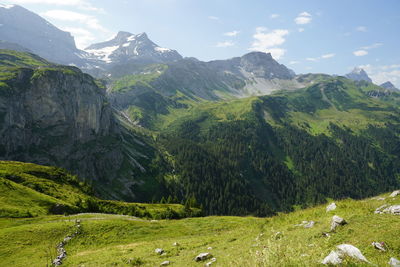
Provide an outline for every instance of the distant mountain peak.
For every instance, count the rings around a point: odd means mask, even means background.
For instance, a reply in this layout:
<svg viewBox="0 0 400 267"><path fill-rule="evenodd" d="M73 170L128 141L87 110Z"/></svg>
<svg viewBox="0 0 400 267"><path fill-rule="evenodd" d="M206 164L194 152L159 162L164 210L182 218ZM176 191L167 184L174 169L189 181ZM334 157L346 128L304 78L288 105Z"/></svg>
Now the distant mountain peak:
<svg viewBox="0 0 400 267"><path fill-rule="evenodd" d="M373 83L372 82L372 81L365 70L359 67L355 67L351 72L345 75L348 78L355 81L365 81Z"/></svg>
<svg viewBox="0 0 400 267"><path fill-rule="evenodd" d="M381 84L380 87L390 90L400 90L394 86L390 81L388 81L386 82Z"/></svg>
<svg viewBox="0 0 400 267"><path fill-rule="evenodd" d="M159 46L150 40L145 32L137 34L133 34L125 31L119 31L114 38L105 42L94 44L86 48L85 50L96 58L107 63L119 63L131 60L140 60L148 62L170 62L182 59L181 55L177 51Z"/></svg>

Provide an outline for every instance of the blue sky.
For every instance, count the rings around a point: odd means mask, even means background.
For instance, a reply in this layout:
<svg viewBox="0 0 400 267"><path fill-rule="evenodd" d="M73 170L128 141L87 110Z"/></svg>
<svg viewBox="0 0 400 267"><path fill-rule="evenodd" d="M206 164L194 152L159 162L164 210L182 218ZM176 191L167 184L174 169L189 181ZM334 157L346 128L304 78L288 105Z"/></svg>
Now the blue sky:
<svg viewBox="0 0 400 267"><path fill-rule="evenodd" d="M275 59L291 68L297 73L320 72L332 74L343 74L350 71L355 66L362 66L377 84L389 79L400 88L400 0L281 0L277 1L261 0L77 0L15 0L1 2L12 4L19 4L41 15L59 28L72 32L79 47L83 48L92 43L108 39L120 30L128 31L134 33L146 32L153 41L161 46L175 49L184 56L205 60L222 59L240 56L253 50L271 52Z"/></svg>

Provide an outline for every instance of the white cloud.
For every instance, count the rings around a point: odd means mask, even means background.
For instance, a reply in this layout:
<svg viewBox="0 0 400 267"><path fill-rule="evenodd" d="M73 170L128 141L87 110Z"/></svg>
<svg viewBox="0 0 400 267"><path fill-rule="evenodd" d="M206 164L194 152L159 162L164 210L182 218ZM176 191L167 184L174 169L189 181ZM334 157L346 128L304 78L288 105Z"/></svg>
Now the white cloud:
<svg viewBox="0 0 400 267"><path fill-rule="evenodd" d="M296 24L300 24L301 25L310 23L312 20L312 15L310 13L306 12L304 12L300 13L294 20Z"/></svg>
<svg viewBox="0 0 400 267"><path fill-rule="evenodd" d="M291 61L290 60L289 65L293 65L301 63L298 61Z"/></svg>
<svg viewBox="0 0 400 267"><path fill-rule="evenodd" d="M364 69L368 74L371 78L375 84L381 84L387 81L389 81L393 83L397 88L400 88L400 64L384 65L374 65L369 64L365 65L360 65L359 67Z"/></svg>
<svg viewBox="0 0 400 267"><path fill-rule="evenodd" d="M270 31L263 27L257 27L256 32L253 36L254 40L249 50L254 51L259 51L267 53L271 53L271 54L275 59L279 59L285 54L286 50L277 46L281 45L286 41L285 36L289 34L289 31L285 29L277 29Z"/></svg>
<svg viewBox="0 0 400 267"><path fill-rule="evenodd" d="M325 54L321 56L322 59L326 59L334 57L336 55L333 53L328 53L330 54Z"/></svg>
<svg viewBox="0 0 400 267"><path fill-rule="evenodd" d="M367 46L361 47L362 50L368 50L372 49L377 48L383 45L383 43L374 43L374 44Z"/></svg>
<svg viewBox="0 0 400 267"><path fill-rule="evenodd" d="M271 19L275 19L279 17L281 15L277 14L271 14L270 17Z"/></svg>
<svg viewBox="0 0 400 267"><path fill-rule="evenodd" d="M332 58L336 55L333 53L327 53L329 54L325 54L318 57L310 57L306 58L307 61L316 62L322 59L327 59Z"/></svg>
<svg viewBox="0 0 400 267"><path fill-rule="evenodd" d="M363 26L358 26L356 29L356 31L363 32L367 32L367 27Z"/></svg>
<svg viewBox="0 0 400 267"><path fill-rule="evenodd" d="M300 28L299 27L298 32L304 32L306 30L304 28Z"/></svg>
<svg viewBox="0 0 400 267"><path fill-rule="evenodd" d="M235 30L233 31L224 33L225 36L234 37L236 37L239 33L240 32Z"/></svg>
<svg viewBox="0 0 400 267"><path fill-rule="evenodd" d="M82 13L74 12L66 10L50 10L40 14L45 17L56 20L75 22L79 22L85 25L89 28L94 30L98 30L103 32L105 33L110 32L99 23L98 19L90 15L87 15Z"/></svg>
<svg viewBox="0 0 400 267"><path fill-rule="evenodd" d="M214 16L209 16L208 19L213 20L218 20L221 18Z"/></svg>
<svg viewBox="0 0 400 267"><path fill-rule="evenodd" d="M356 56L364 56L368 54L368 51L364 50L356 50L358 51L354 51L353 54Z"/></svg>
<svg viewBox="0 0 400 267"><path fill-rule="evenodd" d="M65 27L60 29L71 33L74 37L76 42L76 46L80 49L83 49L87 47L96 40L95 36L89 31L83 28L67 27Z"/></svg>
<svg viewBox="0 0 400 267"><path fill-rule="evenodd" d="M105 13L104 9L95 7L90 3L86 0L13 0L12 2L15 4L45 4L50 5L67 6L71 6L76 7L80 9L86 10L95 11L102 13Z"/></svg>
<svg viewBox="0 0 400 267"><path fill-rule="evenodd" d="M234 42L230 41L226 41L222 42L218 42L216 45L216 47L220 48L224 48L233 46L235 45Z"/></svg>
<svg viewBox="0 0 400 267"><path fill-rule="evenodd" d="M309 57L305 59L308 61L310 61L315 62L319 60L319 58L315 58Z"/></svg>

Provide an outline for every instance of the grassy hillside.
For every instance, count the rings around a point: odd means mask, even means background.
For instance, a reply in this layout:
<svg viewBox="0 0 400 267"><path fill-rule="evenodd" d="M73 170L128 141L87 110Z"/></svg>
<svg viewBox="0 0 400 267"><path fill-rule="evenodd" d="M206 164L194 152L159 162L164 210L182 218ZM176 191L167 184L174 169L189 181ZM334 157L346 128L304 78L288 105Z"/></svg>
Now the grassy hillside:
<svg viewBox="0 0 400 267"><path fill-rule="evenodd" d="M171 266L201 266L205 264L195 262L194 257L203 252L210 252L216 259L215 266L319 266L321 261L338 245L344 243L356 246L370 262L385 267L390 257L400 258L400 241L397 236L400 225L400 216L385 214L374 214L375 209L384 204L400 204L400 196L392 198L385 194L378 197L356 201L349 199L336 202L337 210L325 212L325 205L267 218L241 217L211 217L176 220L149 221L127 216L96 214L87 214L67 216L49 216L25 219L0 218L0 262L6 266L43 266L55 257L55 245L74 229L75 219L81 220L82 231L65 246L67 253L63 266L157 266L162 262L167 260L171 262ZM344 218L349 224L340 227L328 237L323 236L322 232L329 232L332 215L338 215ZM370 245L373 241L384 242L388 251L381 252ZM315 226L309 229L295 225L305 221L315 220ZM363 265L352 259L347 259L345 266ZM160 256L154 252L155 248L162 248L166 253Z"/></svg>
<svg viewBox="0 0 400 267"><path fill-rule="evenodd" d="M156 164L171 167L164 167L163 179L171 193L180 199L192 195L203 205L206 213L214 215L219 214L234 215L253 214L264 215L271 214L275 211L290 210L297 205L307 206L324 202L326 198L362 198L394 189L400 185L400 132L399 123L400 109L396 103L400 98L399 94L393 93L379 97L371 97L370 92L383 92L382 88L363 82L354 82L342 77L319 76L309 87L292 92L281 92L268 96L249 98L217 103L201 103L187 109L173 110L168 114L160 116L162 119L158 125L160 134L156 137L164 158L159 160Z"/></svg>
<svg viewBox="0 0 400 267"><path fill-rule="evenodd" d="M80 181L76 176L72 176L64 170L59 168L43 166L34 164L8 161L0 161L0 217L12 217L16 218L25 217L34 217L52 214L72 214L80 212L99 212L132 215L140 217L155 218L180 218L188 216L197 216L200 212L197 208L185 209L182 205L176 204L152 204L130 203L115 201L102 200L94 196L93 190L86 184Z"/></svg>

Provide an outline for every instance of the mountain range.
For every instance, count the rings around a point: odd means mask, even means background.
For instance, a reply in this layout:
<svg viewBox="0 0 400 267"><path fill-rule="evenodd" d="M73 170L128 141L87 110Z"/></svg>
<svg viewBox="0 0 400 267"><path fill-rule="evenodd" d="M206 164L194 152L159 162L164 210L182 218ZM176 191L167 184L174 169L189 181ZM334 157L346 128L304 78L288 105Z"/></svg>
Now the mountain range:
<svg viewBox="0 0 400 267"><path fill-rule="evenodd" d="M271 54L254 52L230 59L205 62L192 58L184 58L175 50L160 47L150 40L146 33L136 34L121 31L111 40L89 46L84 50L77 49L72 35L58 29L39 16L19 6L4 6L0 6L0 47L5 48L0 51L0 159L22 161L63 167L93 186L97 195L103 198L143 202L158 201L168 198L184 203L189 201L200 205L206 215L222 214L237 215L271 215L278 211L289 211L299 205L304 207L324 202L326 198L361 198L388 191L400 186L399 137L400 93L388 84L380 86L374 85L364 70L356 69L345 77L322 74L297 74L272 58Z"/></svg>

